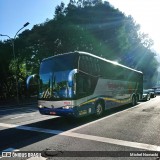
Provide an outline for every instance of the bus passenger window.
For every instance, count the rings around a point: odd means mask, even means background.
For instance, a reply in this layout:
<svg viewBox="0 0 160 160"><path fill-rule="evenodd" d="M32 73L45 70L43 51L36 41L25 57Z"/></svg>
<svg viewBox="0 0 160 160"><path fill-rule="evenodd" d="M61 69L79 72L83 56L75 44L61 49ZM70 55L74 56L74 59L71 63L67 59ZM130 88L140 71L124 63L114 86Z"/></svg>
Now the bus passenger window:
<svg viewBox="0 0 160 160"><path fill-rule="evenodd" d="M91 76L87 74L81 73L81 72L77 74L76 77L76 94L78 98L80 98L91 95L91 93L92 95L95 89L96 85L96 84L98 80L98 78L96 77Z"/></svg>

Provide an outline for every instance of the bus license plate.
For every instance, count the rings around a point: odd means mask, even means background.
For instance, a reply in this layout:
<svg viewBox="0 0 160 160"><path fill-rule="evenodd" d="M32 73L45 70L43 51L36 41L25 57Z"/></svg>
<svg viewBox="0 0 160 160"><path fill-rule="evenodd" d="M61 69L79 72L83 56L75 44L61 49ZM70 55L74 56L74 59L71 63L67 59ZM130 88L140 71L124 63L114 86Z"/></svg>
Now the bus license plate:
<svg viewBox="0 0 160 160"><path fill-rule="evenodd" d="M57 113L55 112L50 112L50 114L55 115Z"/></svg>

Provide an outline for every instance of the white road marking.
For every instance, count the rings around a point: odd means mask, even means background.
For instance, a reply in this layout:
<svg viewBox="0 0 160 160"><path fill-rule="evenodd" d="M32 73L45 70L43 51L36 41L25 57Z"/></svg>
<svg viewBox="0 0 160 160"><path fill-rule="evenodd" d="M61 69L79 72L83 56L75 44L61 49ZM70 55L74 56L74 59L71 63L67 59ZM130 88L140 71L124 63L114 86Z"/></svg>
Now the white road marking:
<svg viewBox="0 0 160 160"><path fill-rule="evenodd" d="M160 153L160 145L157 149L157 151L159 151Z"/></svg>
<svg viewBox="0 0 160 160"><path fill-rule="evenodd" d="M19 118L24 117L24 114L20 115L22 116L18 116L10 118L11 119L15 119Z"/></svg>
<svg viewBox="0 0 160 160"><path fill-rule="evenodd" d="M11 118L15 119L17 119L13 117L17 117L22 115L25 115L26 113L27 117L29 116L30 117L33 113L35 117L35 113L37 118L38 115L44 118L39 112L40 111L35 111L33 112L28 112L30 113L26 112L16 112L16 114L10 114L12 113L3 115L0 114L0 119L13 119ZM26 121L26 120L25 119L25 121Z"/></svg>
<svg viewBox="0 0 160 160"><path fill-rule="evenodd" d="M35 123L47 120L53 120L51 119L56 118L58 117L46 116L41 116L40 114L40 117L36 117L36 119L34 118L35 119L26 120L22 122L17 122L17 124L22 125L27 125L29 123Z"/></svg>
<svg viewBox="0 0 160 160"><path fill-rule="evenodd" d="M131 109L139 107L139 106L143 104L141 103L137 105L132 107L118 112L110 115L96 120L88 123L80 126L72 129L68 131L74 131L82 128L87 126L98 122L109 118L121 113L131 110Z"/></svg>
<svg viewBox="0 0 160 160"><path fill-rule="evenodd" d="M41 128L32 127L26 126L21 125L9 124L0 123L1 128L2 127L9 128L13 128L23 130L33 131L45 133L48 133L56 135L61 133L65 131L53 130Z"/></svg>
<svg viewBox="0 0 160 160"><path fill-rule="evenodd" d="M135 148L147 150L152 151L158 151L160 146L148 144L143 143L133 142L122 140L115 139L103 137L96 136L83 134L70 132L65 132L67 133L63 133L59 135L63 135L71 137L79 138L89 140L100 142L112 144L123 146Z"/></svg>
<svg viewBox="0 0 160 160"><path fill-rule="evenodd" d="M26 113L28 114L22 114L19 116L13 117L9 119L16 119L24 117L30 117L35 115L37 113L30 113L32 114Z"/></svg>
<svg viewBox="0 0 160 160"><path fill-rule="evenodd" d="M13 148L8 148L2 151L5 152L13 152L20 151L20 150Z"/></svg>
<svg viewBox="0 0 160 160"><path fill-rule="evenodd" d="M41 115L38 113L36 114L39 114L39 117L36 117L36 120L35 118L33 119L26 120L22 122L17 122L17 124L22 125L26 125L30 123L34 123L39 122L46 120L51 120L58 117L59 116L53 116Z"/></svg>
<svg viewBox="0 0 160 160"><path fill-rule="evenodd" d="M0 126L6 128L12 128L24 130L33 131L39 132L52 134L57 135L61 135L65 136L78 138L83 139L95 141L106 143L117 145L129 147L143 149L153 151L159 151L160 146L148 144L143 143L133 142L122 140L115 139L103 137L96 136L83 134L71 132L71 130L67 131L54 130L39 128L33 127L23 126L12 124L8 124L0 123Z"/></svg>

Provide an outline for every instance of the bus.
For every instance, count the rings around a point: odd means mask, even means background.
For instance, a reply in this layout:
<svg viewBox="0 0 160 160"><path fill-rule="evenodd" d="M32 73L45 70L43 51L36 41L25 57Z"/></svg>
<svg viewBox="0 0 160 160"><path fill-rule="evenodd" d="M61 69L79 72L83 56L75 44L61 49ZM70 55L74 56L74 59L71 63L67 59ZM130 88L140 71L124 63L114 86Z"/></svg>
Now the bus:
<svg viewBox="0 0 160 160"><path fill-rule="evenodd" d="M116 107L121 106L125 104L129 104L136 105L138 100L142 99L143 91L143 73L134 69L128 67L107 59L85 52L77 51L61 54L50 57L43 60L40 65L39 78L39 85L38 104L39 112L44 115L53 115L71 117L80 117L93 114L98 117L99 117L103 114L105 110Z"/></svg>

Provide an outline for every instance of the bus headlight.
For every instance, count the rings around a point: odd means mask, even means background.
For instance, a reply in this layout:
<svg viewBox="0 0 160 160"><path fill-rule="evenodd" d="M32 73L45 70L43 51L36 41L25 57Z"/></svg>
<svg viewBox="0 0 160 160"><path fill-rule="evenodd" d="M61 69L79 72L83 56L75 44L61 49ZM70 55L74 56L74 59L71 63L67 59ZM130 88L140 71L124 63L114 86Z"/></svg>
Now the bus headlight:
<svg viewBox="0 0 160 160"><path fill-rule="evenodd" d="M40 108L44 108L45 107L41 105L37 106Z"/></svg>
<svg viewBox="0 0 160 160"><path fill-rule="evenodd" d="M70 106L64 106L61 108L66 109L70 109L74 107Z"/></svg>

